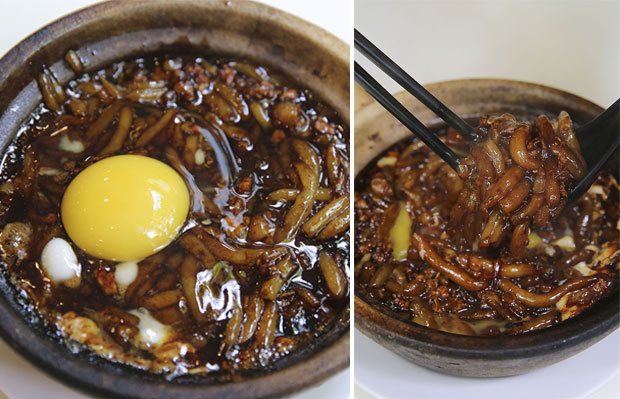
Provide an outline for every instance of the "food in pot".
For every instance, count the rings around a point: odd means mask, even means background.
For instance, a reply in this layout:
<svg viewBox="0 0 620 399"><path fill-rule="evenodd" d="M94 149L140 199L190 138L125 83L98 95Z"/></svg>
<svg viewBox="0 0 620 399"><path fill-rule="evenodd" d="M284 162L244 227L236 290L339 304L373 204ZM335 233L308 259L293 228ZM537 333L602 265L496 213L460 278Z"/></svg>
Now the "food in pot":
<svg viewBox="0 0 620 399"><path fill-rule="evenodd" d="M609 171L603 172L585 195L575 203L567 204L567 194L574 183L584 175L586 168L569 115L563 111L555 121L541 115L533 122L523 122L508 114L482 118L478 129L479 144L469 145L451 128L445 137L446 143L467 156L461 159L458 171L453 170L417 139L408 139L394 145L367 166L356 179L355 206L355 272L358 294L380 307L387 308L401 318L436 329L470 335L516 334L551 326L576 315L616 290L618 285L619 221L618 183Z"/></svg>
<svg viewBox="0 0 620 399"><path fill-rule="evenodd" d="M66 58L79 76L63 88L47 68L38 79L44 100L7 150L3 161L0 203L2 272L8 275L25 304L37 314L74 350L86 348L109 360L174 377L185 374L220 373L223 377L270 367L278 360L297 353L331 330L345 331L348 324L349 131L333 110L310 92L274 70L248 62L215 57L159 56L116 63L102 70L84 74L78 54L71 51Z"/></svg>

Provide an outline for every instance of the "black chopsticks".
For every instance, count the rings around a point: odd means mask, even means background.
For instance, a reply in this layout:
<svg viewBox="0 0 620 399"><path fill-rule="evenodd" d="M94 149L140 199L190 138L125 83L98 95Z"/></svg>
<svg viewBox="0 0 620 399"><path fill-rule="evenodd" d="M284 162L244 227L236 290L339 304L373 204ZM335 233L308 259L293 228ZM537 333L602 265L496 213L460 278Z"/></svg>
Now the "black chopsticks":
<svg viewBox="0 0 620 399"><path fill-rule="evenodd" d="M459 157L433 133L430 131L371 76L356 62L354 64L354 71L355 81L377 101L410 130L416 134L423 142L443 159L448 164L454 169L457 170L459 163Z"/></svg>
<svg viewBox="0 0 620 399"><path fill-rule="evenodd" d="M354 31L354 38L355 48L367 57L384 72L405 89L457 131L468 141L475 142L478 136L471 127L430 93L371 42L356 29Z"/></svg>

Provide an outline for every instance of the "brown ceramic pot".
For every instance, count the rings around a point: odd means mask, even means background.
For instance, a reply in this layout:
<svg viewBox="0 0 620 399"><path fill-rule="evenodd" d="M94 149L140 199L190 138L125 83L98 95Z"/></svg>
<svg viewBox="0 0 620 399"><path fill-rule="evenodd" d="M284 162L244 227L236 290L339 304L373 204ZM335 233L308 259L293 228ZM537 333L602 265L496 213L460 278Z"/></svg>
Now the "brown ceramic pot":
<svg viewBox="0 0 620 399"><path fill-rule="evenodd" d="M354 302L355 326L366 335L386 348L414 363L445 373L474 377L494 377L520 374L555 363L580 352L608 335L620 325L620 315L618 291L577 316L550 328L516 336L481 337L457 335L431 329L405 321L393 313L368 299L356 285ZM577 126L597 116L603 109L595 104L571 94L547 87L523 82L501 80L474 79L450 81L424 86L458 115L471 121L485 114L495 115L507 112L524 119L533 119L542 113L555 118L561 110L567 110ZM354 172L355 176L374 158L396 142L412 134L377 103L369 101L367 95L356 86L355 99ZM395 97L424 124L431 128L445 126L441 120L408 93L402 92ZM609 163L618 175L618 151Z"/></svg>
<svg viewBox="0 0 620 399"><path fill-rule="evenodd" d="M277 68L311 90L335 109L345 122L349 124L349 46L323 30L289 14L260 4L238 0L225 1L187 0L146 0L124 1L118 0L99 4L72 14L47 26L26 39L0 59L0 147L5 149L17 132L21 124L42 99L35 79L45 64L63 84L75 77L62 58L70 48L78 53L87 71L93 71L119 60L161 52L229 55L253 60ZM0 269L0 335L18 352L34 364L65 383L93 394L106 397L157 398L273 398L292 393L322 380L347 367L349 363L349 309L342 313L333 329L299 351L265 370L246 376L233 383L211 376L178 378L170 382L158 376L109 362L85 352L74 354L60 341L54 331L47 328L28 312L4 274Z"/></svg>

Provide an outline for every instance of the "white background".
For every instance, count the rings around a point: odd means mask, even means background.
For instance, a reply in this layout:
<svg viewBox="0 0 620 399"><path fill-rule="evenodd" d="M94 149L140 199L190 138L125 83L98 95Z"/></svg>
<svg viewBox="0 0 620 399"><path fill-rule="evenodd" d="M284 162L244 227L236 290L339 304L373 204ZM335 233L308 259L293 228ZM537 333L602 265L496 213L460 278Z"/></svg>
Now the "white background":
<svg viewBox="0 0 620 399"><path fill-rule="evenodd" d="M89 0L0 0L0 54L4 54L20 41L52 21L71 12L97 2ZM11 350L4 342L0 339L0 399L3 399L3 392L11 399L86 399L87 397L60 384L33 367ZM313 0L309 1L263 0L263 2L297 15L327 30L348 42L351 35L350 3L345 0ZM325 381L321 386L303 392L295 396L295 399L343 399L349 397L349 379L350 373L348 369Z"/></svg>
<svg viewBox="0 0 620 399"><path fill-rule="evenodd" d="M606 108L620 96L620 1L433 1L355 0L354 26L422 84L446 80L478 77L511 79L534 82L558 88L579 95ZM392 93L403 90L357 52L354 58ZM620 398L620 376L616 375L607 385L590 397L595 398ZM359 346L356 339L356 358L367 358L360 355L360 351L371 351L372 342L365 340ZM460 396L459 380L455 378L451 381L441 380L454 386L451 397ZM356 385L355 399L375 398ZM380 358L393 360L384 368L394 367L398 360L386 354ZM403 398L414 397L415 387L401 393ZM565 375L566 380L578 378L577 369L574 374ZM377 368L378 356L368 356ZM356 377L361 374L361 367L355 363ZM597 367L596 362L582 367ZM493 390L494 395L502 396L501 392ZM576 396L565 393L562 398ZM616 350L615 359L620 358Z"/></svg>
<svg viewBox="0 0 620 399"><path fill-rule="evenodd" d="M620 1L577 1L555 0L525 1L429 1L355 0L355 27L422 84L445 80L480 77L513 79L543 84L571 92L606 107L618 99L620 92ZM402 90L397 84L390 81L373 65L358 56L357 51L354 58L359 62L391 92Z"/></svg>

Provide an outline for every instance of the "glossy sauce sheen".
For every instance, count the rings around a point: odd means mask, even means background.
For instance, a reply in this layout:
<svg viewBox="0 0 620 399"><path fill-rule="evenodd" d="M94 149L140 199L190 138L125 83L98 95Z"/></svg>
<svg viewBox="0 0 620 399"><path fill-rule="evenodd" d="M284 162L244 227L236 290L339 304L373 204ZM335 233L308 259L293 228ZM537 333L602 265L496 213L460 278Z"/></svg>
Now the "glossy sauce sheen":
<svg viewBox="0 0 620 399"><path fill-rule="evenodd" d="M452 333L471 335L517 334L548 327L574 316L617 289L619 248L618 184L609 171L602 173L588 192L576 203L565 206L566 193L584 170L568 113L562 112L558 121L550 121L543 115L534 123L519 122L511 115L480 119L480 143L471 147L453 130L448 130L445 141L457 151L471 154L463 159L457 173L419 141L408 139L398 143L371 162L357 177L355 199L355 263L356 293L377 306L406 320Z"/></svg>
<svg viewBox="0 0 620 399"><path fill-rule="evenodd" d="M38 80L45 100L9 148L2 166L0 221L3 271L69 343L77 341L105 358L173 377L184 374L219 373L226 376L270 366L348 320L348 210L349 176L348 129L330 108L276 72L252 64L222 59L172 56L121 62L91 75L85 74L61 89L51 72L45 69ZM179 237L161 251L142 260L119 263L90 256L71 241L61 225L60 204L66 187L79 172L100 160L125 153L151 157L170 165L184 180L190 195L189 214ZM60 279L51 279L41 261L41 253L52 238L57 240L45 253L61 248L60 256L48 256ZM62 259L72 259L72 249L80 264L79 273L68 275L72 268L62 268ZM81 67L71 55L71 64L77 72Z"/></svg>

